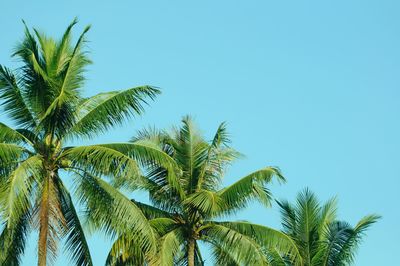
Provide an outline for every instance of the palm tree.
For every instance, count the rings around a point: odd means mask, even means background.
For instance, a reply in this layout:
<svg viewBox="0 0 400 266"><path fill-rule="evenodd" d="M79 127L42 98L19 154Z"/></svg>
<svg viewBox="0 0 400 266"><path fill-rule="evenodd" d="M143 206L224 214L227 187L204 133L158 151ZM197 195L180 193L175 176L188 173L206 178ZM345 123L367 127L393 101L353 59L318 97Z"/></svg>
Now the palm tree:
<svg viewBox="0 0 400 266"><path fill-rule="evenodd" d="M277 168L267 167L251 173L225 188L221 188L221 183L225 168L240 154L229 146L230 141L224 122L220 125L214 137L210 142L206 141L196 128L193 122L189 117L184 117L181 128L176 128L171 132L157 131L153 129L142 131L131 141L135 144L142 144L151 145L167 153L175 162L176 178L169 178L165 169L156 163L149 163L146 172L146 183L141 187L149 192L151 205L134 201L148 218L159 238L158 243L158 252L154 259L148 256L137 245L134 233L128 231L120 236L114 243L107 260L107 265L203 265L203 261L199 247L199 241L210 245L216 265L269 265L268 259L264 254L264 246L272 246L278 250L291 252L294 245L286 235L268 227L244 221L222 221L223 218L247 207L249 202L256 200L269 207L271 202L271 194L265 185L269 183L274 176L281 182L286 181Z"/></svg>
<svg viewBox="0 0 400 266"><path fill-rule="evenodd" d="M337 202L335 198L328 201L324 204L320 203L315 195L307 189L299 193L295 205L285 201L278 202L281 210L282 222L284 232L295 242L300 255L296 259L297 264L307 266L332 266L349 265L354 261L356 250L368 228L377 221L380 217L376 215L368 215L361 219L354 227L346 222L337 220ZM276 265L294 265L284 256L276 257Z"/></svg>
<svg viewBox="0 0 400 266"><path fill-rule="evenodd" d="M137 240L145 250L152 249L155 239L149 223L136 205L116 190L115 186L132 187L140 176L139 163L135 158L151 158L161 163L163 154L142 146L126 143L120 143L84 146L66 146L66 142L79 138L90 138L121 123L127 118L141 114L147 99L152 100L160 92L156 89L148 86L138 87L124 90L101 93L88 98L82 96L85 68L90 62L84 47L88 25L73 45L71 30L78 21L74 20L68 27L60 40L55 40L36 30L31 31L25 26L25 37L18 45L13 55L21 61L22 66L14 71L0 65L0 97L4 111L13 121L17 130L0 122L0 212L3 223L0 239L0 265L17 265L24 251L27 234L33 230L38 230L38 265L44 265L53 262L56 257L59 240L64 238L66 247L71 253L71 259L78 265L92 265L88 247L76 209L63 179L72 177L78 200L85 208L85 214L94 222L91 228L96 226L108 233L118 234L126 230L124 221L129 222L130 229L141 233ZM102 177L108 177L110 182L103 181ZM63 172L71 173L64 176Z"/></svg>

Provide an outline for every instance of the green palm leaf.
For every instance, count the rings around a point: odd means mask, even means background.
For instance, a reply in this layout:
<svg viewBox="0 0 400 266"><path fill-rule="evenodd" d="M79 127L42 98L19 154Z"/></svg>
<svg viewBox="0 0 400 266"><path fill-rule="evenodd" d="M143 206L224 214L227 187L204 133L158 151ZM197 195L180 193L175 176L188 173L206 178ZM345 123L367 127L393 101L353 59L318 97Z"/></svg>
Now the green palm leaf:
<svg viewBox="0 0 400 266"><path fill-rule="evenodd" d="M41 157L36 155L27 159L21 163L19 165L10 175L6 181L1 183L0 188L0 193L1 211L4 218L7 219L7 226L11 226L12 224L17 223L18 218L28 211L32 203L30 197L31 190L33 187L35 180L40 179L43 168Z"/></svg>
<svg viewBox="0 0 400 266"><path fill-rule="evenodd" d="M19 87L16 79L12 72L8 69L0 65L0 98L2 101L2 105L5 112L7 114L17 123L19 127L31 127L35 125L35 120L28 106L28 105L23 97L23 93Z"/></svg>
<svg viewBox="0 0 400 266"><path fill-rule="evenodd" d="M45 71L37 71L43 76L47 77L47 82L55 83L53 94L54 94L51 103L47 108L45 112L40 118L41 124L51 132L59 134L67 129L71 128L74 124L75 117L74 116L76 105L79 101L79 89L83 84L85 79L83 75L84 69L90 62L81 46L85 43L85 36L91 26L87 26L79 38L72 52L65 48L62 41L61 46L57 46L51 39L47 39L41 34L37 32L37 36L41 44L42 49L55 50L52 53L44 51L44 54L49 56L49 59L45 58L46 67ZM50 62L54 59L58 59L68 57L67 62ZM74 21L67 29L67 36L71 28L76 22ZM69 39L69 37L64 35L64 39ZM62 50L66 55L60 55ZM40 67L35 63L36 69ZM58 68L61 64L61 69ZM56 116L58 119L54 119Z"/></svg>
<svg viewBox="0 0 400 266"><path fill-rule="evenodd" d="M157 254L157 258L152 262L156 265L165 266L173 265L175 258L174 254L178 253L181 244L184 239L183 237L183 233L180 227L172 230L164 235L163 235L159 241L159 251Z"/></svg>
<svg viewBox="0 0 400 266"><path fill-rule="evenodd" d="M212 224L201 231L205 236L205 240L213 245L216 245L226 253L228 253L230 258L231 258L240 265L268 265L268 262L264 254L261 246L255 242L252 238L245 235L233 229L224 226L219 224Z"/></svg>
<svg viewBox="0 0 400 266"><path fill-rule="evenodd" d="M144 252L152 252L155 246L155 236L148 221L138 206L137 206L131 201L113 187L106 182L94 176L87 174L83 174L77 181L79 184L78 194L80 195L80 200L86 207L87 218L90 224L95 228L99 228L109 235L121 235L128 231L136 233L138 242Z"/></svg>
<svg viewBox="0 0 400 266"><path fill-rule="evenodd" d="M11 227L6 224L3 227L3 229L0 235L0 248L2 252L0 254L0 265L16 266L21 264L21 257L24 252L26 244L28 232L30 228L29 223L30 213L25 213L19 217L14 222Z"/></svg>
<svg viewBox="0 0 400 266"><path fill-rule="evenodd" d="M147 98L154 99L156 95L160 93L159 90L149 86L142 86L125 90L102 93L96 95L84 100L77 111L78 121L71 131L74 134L83 135L89 137L100 132L104 132L114 126L119 125L127 118L142 114L144 110L143 104L147 104Z"/></svg>
<svg viewBox="0 0 400 266"><path fill-rule="evenodd" d="M123 185L127 183L131 186L134 186L138 182L141 175L139 167L136 161L128 155L118 150L114 149L112 145L93 145L89 146L82 146L69 148L64 152L63 157L71 162L71 167L73 168L90 172L96 175L103 175L111 177L115 177L115 185Z"/></svg>
<svg viewBox="0 0 400 266"><path fill-rule="evenodd" d="M278 169L272 167L268 167L250 174L231 185L223 189L218 192L220 197L226 202L226 207L225 212L231 212L236 210L242 208L246 207L248 203L252 200L257 200L263 204L268 207L271 205L271 196L265 185L271 181L275 175L279 181L284 182L285 180Z"/></svg>
<svg viewBox="0 0 400 266"><path fill-rule="evenodd" d="M22 157L23 156L27 154L27 150L24 148L16 144L0 143L0 166L5 167L9 164L13 163L14 164L19 161Z"/></svg>
<svg viewBox="0 0 400 266"><path fill-rule="evenodd" d="M140 160L145 170L143 188L149 191L151 205L134 201L150 221L151 226L157 234L159 243L155 257L144 253L145 261L148 265L178 265L199 266L204 264L199 247L199 242L204 242L210 244L214 250L215 259L221 265L269 265L270 260L267 250L272 249L276 253L277 248L287 256L294 259L297 255L295 242L283 233L269 228L247 223L217 223L213 219L236 211L247 205L250 200L256 199L269 203L270 195L265 185L276 175L280 181L284 180L277 168L266 168L251 174L226 188L220 189L221 181L226 167L240 154L229 146L229 139L224 122L220 125L216 133L211 141L206 141L190 117L183 117L181 128L175 128L171 131L160 131L153 129L149 129L139 132L137 137L132 138L132 146L141 145L147 150L155 150L163 156L167 155L166 162L153 156L144 156L145 160ZM114 253L116 257L109 257L109 261L121 262L121 254L125 254L125 261L129 261L129 255L130 245L138 245L129 241L124 249ZM130 234L132 239L135 234L128 230L124 234ZM176 175L171 178L171 172ZM132 257L136 256L133 251Z"/></svg>
<svg viewBox="0 0 400 266"><path fill-rule="evenodd" d="M301 255L297 247L295 242L287 235L278 230L273 229L269 227L248 222L244 221L240 221L238 222L217 222L215 223L236 231L253 239L262 246L267 248L267 250L277 251L285 256L290 258L290 260L295 261L299 259Z"/></svg>
<svg viewBox="0 0 400 266"><path fill-rule="evenodd" d="M24 133L28 130L23 129L19 130L15 130L2 123L0 123L0 142L12 143L19 144L24 143L33 146L33 144L31 140L24 135Z"/></svg>
<svg viewBox="0 0 400 266"><path fill-rule="evenodd" d="M314 193L306 189L299 193L295 204L291 204L286 201L278 202L281 210L283 230L296 246L300 254L294 258L287 257L285 253L279 252L289 265L297 264L308 265L319 265L326 266L349 265L354 261L355 251L365 232L369 227L379 219L379 216L374 215L364 218L354 227L345 222L337 220L337 203L335 197L324 204L320 203Z"/></svg>
<svg viewBox="0 0 400 266"><path fill-rule="evenodd" d="M188 213L195 211L199 211L206 217L212 217L220 214L221 210L225 210L225 203L218 193L213 192L211 191L203 190L198 192L193 193L190 197L186 198L183 203Z"/></svg>
<svg viewBox="0 0 400 266"><path fill-rule="evenodd" d="M68 250L71 254L71 260L75 262L76 265L88 266L93 265L90 254L89 248L87 242L85 238L84 232L80 222L69 192L65 186L63 185L61 180L58 180L57 185L59 192L61 210L65 219L66 225L66 229L64 233L66 236L66 246Z"/></svg>
<svg viewBox="0 0 400 266"><path fill-rule="evenodd" d="M22 243L27 232L38 231L38 265L44 266L55 261L60 240L71 255L71 261L78 265L91 265L92 263L82 227L76 210L70 195L59 176L62 171L85 176L85 193L81 193L78 197L89 197L82 202L89 202L93 195L107 195L104 201L110 203L115 216L108 213L96 222L99 227L108 228L118 234L123 230L117 228L124 212L129 212L127 223L139 221L134 231L138 233L137 243L141 249L148 251L155 249L155 243L152 228L138 207L128 200L123 200L117 190L111 190L112 186L125 186L131 188L143 187L142 176L139 166L150 160L168 162L159 151L146 151L146 147L141 146L133 153L121 145L97 145L81 147L64 147L66 141L83 135L92 136L121 122L134 114L143 114L143 107L148 99L153 99L160 91L146 86L124 91L116 91L99 95L86 99L82 97L82 89L85 79L85 70L90 61L85 50L86 36L89 27L85 28L75 44L72 43L72 29L77 22L75 18L64 33L61 39L56 40L35 29L31 32L25 24L25 37L17 46L12 56L18 58L21 65L14 71L0 65L0 102L6 113L19 128L13 129L0 122L0 209L2 218L5 222L3 234L8 243L1 243L5 250L10 250L13 244L18 250L0 258L7 265L17 265L25 249ZM111 185L104 181L89 178L93 175L111 179ZM93 213L99 212L94 201L90 206ZM29 212L20 226L21 217ZM139 230L141 226L149 230ZM175 176L172 170L170 176Z"/></svg>

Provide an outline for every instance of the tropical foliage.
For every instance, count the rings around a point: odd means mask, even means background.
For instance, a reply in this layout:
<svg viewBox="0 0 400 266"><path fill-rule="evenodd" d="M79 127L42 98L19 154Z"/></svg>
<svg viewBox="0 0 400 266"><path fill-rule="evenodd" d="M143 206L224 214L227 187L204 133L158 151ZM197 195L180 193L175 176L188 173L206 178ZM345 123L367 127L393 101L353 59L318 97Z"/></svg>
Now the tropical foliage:
<svg viewBox="0 0 400 266"><path fill-rule="evenodd" d="M370 215L363 217L354 227L346 222L338 220L337 215L337 202L335 198L328 201L324 204L320 203L315 195L307 189L306 189L300 193L299 192L295 205L285 201L278 202L281 210L283 228L285 233L295 242L300 255L296 259L295 263L306 266L338 266L351 264L354 260L356 251L367 229L380 218L376 215ZM281 255L280 265L293 265L290 258Z"/></svg>
<svg viewBox="0 0 400 266"><path fill-rule="evenodd" d="M138 208L101 177L108 177L112 182L121 184L120 180L133 183L140 173L136 157L160 159L160 155L147 151L145 146L136 147L135 144L112 144L81 146L66 146L69 140L80 138L91 137L121 123L126 118L142 113L147 100L151 100L159 93L157 89L147 86L103 93L87 98L82 97L85 68L90 61L84 48L89 27L86 27L75 43L72 42L71 30L76 23L75 19L68 27L60 40L55 40L36 30L31 31L25 26L25 37L17 46L13 55L21 61L21 67L13 71L0 65L0 95L4 112L12 119L16 128L0 123L0 208L3 224L0 239L1 248L0 265L17 265L24 251L27 234L33 230L38 230L38 265L45 265L56 258L59 240L63 239L71 255L71 259L78 265L91 265L92 263L87 244L77 212L62 176L73 177L72 182L76 186L77 198L86 208L86 214L97 221L96 225L110 233L118 233L125 224L116 222L127 212L134 216L124 216L125 221L134 220L130 229L141 231L143 249L148 250L154 242L154 238L148 222ZM99 206L104 207L101 203L107 204L107 208L97 208L92 202L98 202ZM66 171L71 175L61 175ZM122 152L129 151L128 155Z"/></svg>
<svg viewBox="0 0 400 266"><path fill-rule="evenodd" d="M267 186L274 178L279 182L286 182L277 167L264 167L223 188L222 183L226 168L241 155L231 147L225 123L221 123L211 141L206 140L190 117L184 117L181 126L168 131L151 129L141 131L130 142L73 146L75 140L87 140L120 124L127 119L142 114L147 103L159 94L159 90L148 85L122 90L100 93L91 97L82 97L86 68L91 62L85 49L86 35L90 27L86 27L74 43L71 32L77 21L73 20L60 39L56 40L35 29L31 30L25 25L25 36L17 46L12 56L18 59L22 66L14 70L0 65L0 105L13 124L9 125L0 122L0 241L0 265L20 265L29 233L38 232L38 265L42 266L55 263L61 242L69 253L71 262L77 265L93 265L82 224L82 217L87 223L87 229L101 231L115 240L106 260L106 265L177 265L200 266L207 260L215 265L331 266L347 265L353 262L356 250L366 230L380 218L375 215L366 216L353 226L337 219L335 199L320 204L314 194L307 190L299 194L295 205L284 201L278 202L282 215L283 231L245 221L231 221L229 217L256 201L269 208L273 198ZM144 189L149 195L149 203L131 200L121 191L129 192ZM203 259L199 244L207 244L212 251L212 259Z"/></svg>
<svg viewBox="0 0 400 266"><path fill-rule="evenodd" d="M158 245L158 252L155 258L150 258L137 247L134 234L127 232L119 237L114 244L108 258L108 265L140 265L145 262L152 265L203 265L203 259L199 249L199 241L209 244L213 252L215 265L269 265L270 261L265 255L264 247L271 247L289 254L293 246L292 240L282 233L268 227L244 221L223 221L227 216L245 208L249 202L256 200L269 207L271 203L271 194L266 186L274 177L281 182L285 181L279 170L273 167L267 167L251 173L226 188L221 188L221 183L225 168L240 154L228 145L230 141L224 123L220 125L211 141L206 141L189 117L184 117L181 128L176 128L170 132L152 130L142 131L131 141L135 143L145 143L163 151L169 155L175 163L176 176L172 179L167 175L167 171L156 163L149 163L146 172L146 182L143 187L149 192L151 205L135 202L149 220L159 238Z"/></svg>

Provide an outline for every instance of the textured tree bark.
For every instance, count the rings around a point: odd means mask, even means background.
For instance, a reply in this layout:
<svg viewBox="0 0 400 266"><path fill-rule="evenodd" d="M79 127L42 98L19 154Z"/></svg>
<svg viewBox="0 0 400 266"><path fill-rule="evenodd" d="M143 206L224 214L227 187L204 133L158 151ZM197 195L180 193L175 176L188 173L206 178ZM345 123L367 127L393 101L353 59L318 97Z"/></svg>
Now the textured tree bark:
<svg viewBox="0 0 400 266"><path fill-rule="evenodd" d="M190 239L188 245L188 266L195 266L195 241L194 239Z"/></svg>
<svg viewBox="0 0 400 266"><path fill-rule="evenodd" d="M41 266L46 266L47 262L47 251L48 233L49 227L48 229L49 215L49 177L46 177L43 185L44 185L42 193L42 197L40 205L39 228L38 254L38 265Z"/></svg>

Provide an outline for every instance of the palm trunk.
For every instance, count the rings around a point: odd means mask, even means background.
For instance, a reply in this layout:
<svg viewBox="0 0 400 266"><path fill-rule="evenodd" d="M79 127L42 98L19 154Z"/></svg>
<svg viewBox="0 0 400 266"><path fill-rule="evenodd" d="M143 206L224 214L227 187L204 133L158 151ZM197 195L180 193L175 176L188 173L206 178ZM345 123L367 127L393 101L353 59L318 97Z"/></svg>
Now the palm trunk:
<svg viewBox="0 0 400 266"><path fill-rule="evenodd" d="M195 239L190 239L188 245L188 266L195 266Z"/></svg>
<svg viewBox="0 0 400 266"><path fill-rule="evenodd" d="M39 230L38 253L38 265L41 266L46 266L47 260L47 249L48 235L49 227L48 229L49 217L49 179L50 178L46 177L45 178L43 186L43 190L41 194L42 198L41 198L39 218Z"/></svg>

